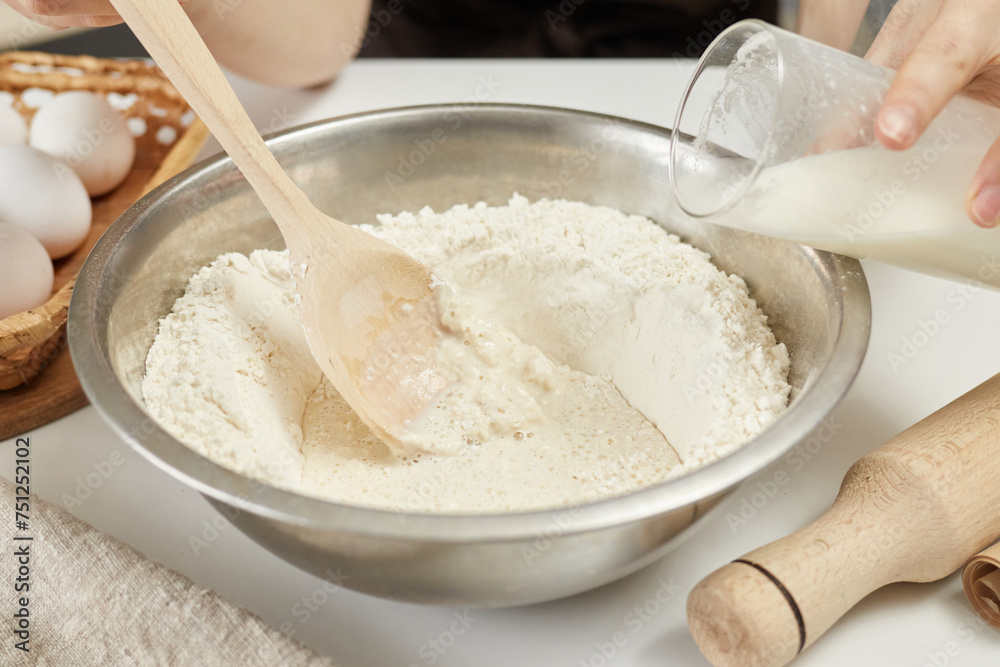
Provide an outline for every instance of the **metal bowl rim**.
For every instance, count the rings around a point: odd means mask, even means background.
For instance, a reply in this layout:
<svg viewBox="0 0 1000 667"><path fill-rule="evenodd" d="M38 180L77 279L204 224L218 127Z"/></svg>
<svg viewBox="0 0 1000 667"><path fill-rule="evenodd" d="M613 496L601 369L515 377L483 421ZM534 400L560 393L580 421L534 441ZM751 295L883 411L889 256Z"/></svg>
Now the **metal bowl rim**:
<svg viewBox="0 0 1000 667"><path fill-rule="evenodd" d="M780 458L819 425L821 418L834 408L854 381L866 351L871 326L870 295L864 274L857 260L803 247L812 264L835 278L831 286L841 291L843 307L839 331L830 358L809 390L797 398L793 406L763 432L729 456L680 477L623 495L576 506L503 514L441 514L405 513L339 504L252 481L192 451L154 423L123 388L101 346L102 333L96 320L100 280L128 231L177 190L219 171L235 169L229 157L221 153L198 163L160 185L127 210L104 234L82 267L69 310L68 337L72 358L89 360L79 365L81 385L93 405L118 435L159 468L202 493L241 510L288 524L392 538L442 542L492 542L534 538L554 529L554 514L573 511L572 525L559 528L560 534L576 534L639 521L688 507L729 490ZM527 121L556 117L617 125L669 137L670 130L642 122L597 113L545 106L495 103L459 103L401 107L344 115L291 128L265 137L272 151L314 133L358 123L424 118L429 114L444 114L460 110L480 117L516 115ZM251 496L240 491L249 485L254 489Z"/></svg>

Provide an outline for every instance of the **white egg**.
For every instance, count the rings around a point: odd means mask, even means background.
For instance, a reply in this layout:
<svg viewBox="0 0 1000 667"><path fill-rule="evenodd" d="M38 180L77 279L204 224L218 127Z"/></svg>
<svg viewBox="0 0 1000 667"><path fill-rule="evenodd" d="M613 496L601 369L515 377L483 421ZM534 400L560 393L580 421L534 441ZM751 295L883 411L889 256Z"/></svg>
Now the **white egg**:
<svg viewBox="0 0 1000 667"><path fill-rule="evenodd" d="M30 129L30 145L56 157L75 170L92 197L105 194L119 185L129 173L135 157L135 142L123 119L103 96L84 91L72 91L59 94L42 106L33 118Z"/></svg>
<svg viewBox="0 0 1000 667"><path fill-rule="evenodd" d="M64 257L79 247L89 232L92 214L91 201L84 186L74 171L48 154L27 146L0 146L0 220L20 227L38 239L53 259Z"/></svg>
<svg viewBox="0 0 1000 667"><path fill-rule="evenodd" d="M53 286L53 265L44 247L29 233L15 225L0 223L0 305L0 319L40 306L48 300Z"/></svg>
<svg viewBox="0 0 1000 667"><path fill-rule="evenodd" d="M27 126L22 116L16 111L6 104L0 103L0 145L23 145L27 142L28 132Z"/></svg>

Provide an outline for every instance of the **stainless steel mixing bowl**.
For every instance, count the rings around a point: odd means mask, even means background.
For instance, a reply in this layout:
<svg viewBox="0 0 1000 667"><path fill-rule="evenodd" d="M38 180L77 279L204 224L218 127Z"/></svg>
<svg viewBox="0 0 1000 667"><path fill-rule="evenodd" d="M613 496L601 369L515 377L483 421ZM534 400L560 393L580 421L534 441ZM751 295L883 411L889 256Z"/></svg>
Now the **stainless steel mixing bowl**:
<svg viewBox="0 0 1000 667"><path fill-rule="evenodd" d="M682 220L668 192L669 130L611 117L559 109L494 104L429 106L367 113L302 126L274 136L267 142L285 168L322 210L345 222L372 221L374 214L475 202L504 203L515 190L530 198L565 197L648 216L712 255L719 266L744 277L778 337L791 351L794 398L784 416L738 452L687 476L627 495L570 509L490 516L413 515L343 506L255 483L198 455L156 425L145 413L139 387L159 318L166 316L191 274L223 252L283 247L278 231L247 184L227 158L209 159L169 181L129 209L106 233L88 259L77 282L69 316L69 347L88 398L122 437L155 464L202 493L243 532L285 560L319 576L340 570L348 587L387 598L454 605L499 606L530 603L573 594L622 577L662 557L672 539L749 476L776 460L811 432L842 397L859 369L869 335L870 305L866 281L858 262L792 244Z"/></svg>

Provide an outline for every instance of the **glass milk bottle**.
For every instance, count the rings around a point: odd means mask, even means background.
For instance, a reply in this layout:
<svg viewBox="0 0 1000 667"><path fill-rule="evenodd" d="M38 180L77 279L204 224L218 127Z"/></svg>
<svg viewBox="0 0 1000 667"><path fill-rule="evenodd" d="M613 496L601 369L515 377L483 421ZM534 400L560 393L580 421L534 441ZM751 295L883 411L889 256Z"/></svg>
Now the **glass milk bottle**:
<svg viewBox="0 0 1000 667"><path fill-rule="evenodd" d="M859 258L868 258L939 276L1000 287L1000 229L979 229L965 214L965 195L980 162L1000 132L1000 110L963 96L954 99L913 147L904 151L885 150L874 138L874 119L895 72L760 21L752 20L734 24L709 46L688 86L676 119L671 154L671 182L679 207L694 217Z"/></svg>

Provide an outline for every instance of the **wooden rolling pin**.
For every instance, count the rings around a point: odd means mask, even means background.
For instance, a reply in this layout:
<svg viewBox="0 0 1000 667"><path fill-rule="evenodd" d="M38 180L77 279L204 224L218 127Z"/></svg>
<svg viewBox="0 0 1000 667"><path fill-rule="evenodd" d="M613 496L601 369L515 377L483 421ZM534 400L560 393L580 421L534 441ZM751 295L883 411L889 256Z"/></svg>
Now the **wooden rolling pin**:
<svg viewBox="0 0 1000 667"><path fill-rule="evenodd" d="M990 548L978 554L972 558L963 571L963 587L970 602L977 614L993 627L1000 630L1000 542Z"/></svg>
<svg viewBox="0 0 1000 667"><path fill-rule="evenodd" d="M690 629L703 654L716 666L765 667L784 665L814 642L858 601L880 587L893 582L930 582L947 576L965 564L969 558L1000 537L1000 378L999 374L888 441L882 447L856 462L847 473L833 507L816 522L782 539L751 552L707 576L689 594L687 609Z"/></svg>

